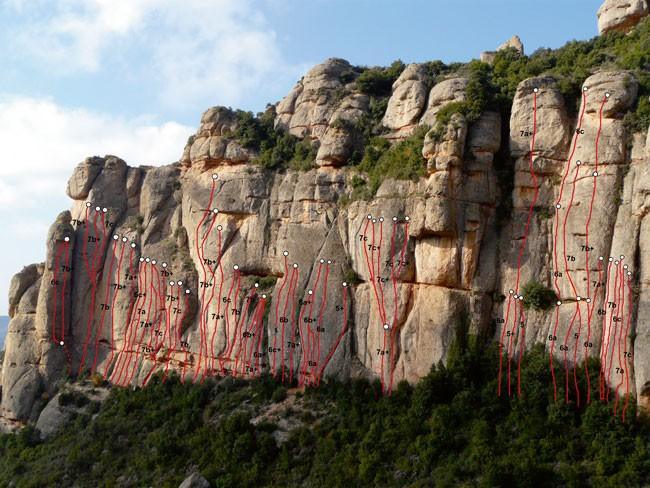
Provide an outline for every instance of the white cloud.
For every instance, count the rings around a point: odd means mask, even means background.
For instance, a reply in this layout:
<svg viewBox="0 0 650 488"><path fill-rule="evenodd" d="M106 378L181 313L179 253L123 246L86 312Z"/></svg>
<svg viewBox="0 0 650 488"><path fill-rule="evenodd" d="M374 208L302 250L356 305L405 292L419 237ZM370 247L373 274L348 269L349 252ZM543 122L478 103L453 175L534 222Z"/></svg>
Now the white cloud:
<svg viewBox="0 0 650 488"><path fill-rule="evenodd" d="M181 155L185 142L194 129L174 122L156 124L148 116L131 119L119 118L82 109L73 109L60 106L50 100L11 96L0 96L0 146L3 150L0 166L0 208L4 209L32 204L41 195L64 190L67 179L75 165L87 156L110 154L119 156L132 165L145 164L157 165L176 161Z"/></svg>
<svg viewBox="0 0 650 488"><path fill-rule="evenodd" d="M15 37L17 44L24 52L45 62L56 69L74 71L78 70L94 72L99 69L102 54L117 37L127 35L130 31L139 26L148 10L156 0L57 0L46 3L37 1L30 3L20 0L13 0L5 3L17 13L25 17L24 22L16 26ZM46 14L37 16L36 10Z"/></svg>
<svg viewBox="0 0 650 488"><path fill-rule="evenodd" d="M304 65L294 67L284 59L275 33L253 0L55 0L42 5L38 1L33 4L13 0L15 13L23 21L15 27L18 50L48 65L51 69L67 72L96 72L116 61L126 60L128 75L155 84L160 99L169 107L193 105L203 107L207 101L228 105L239 105L254 89L289 86L304 71ZM32 18L26 11L43 8L48 14Z"/></svg>

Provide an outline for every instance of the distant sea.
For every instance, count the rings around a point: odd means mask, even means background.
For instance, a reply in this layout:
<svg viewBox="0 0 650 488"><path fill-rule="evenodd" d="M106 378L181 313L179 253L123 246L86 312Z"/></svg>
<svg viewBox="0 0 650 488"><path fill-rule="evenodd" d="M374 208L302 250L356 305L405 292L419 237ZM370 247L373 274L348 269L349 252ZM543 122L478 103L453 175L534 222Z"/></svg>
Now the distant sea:
<svg viewBox="0 0 650 488"><path fill-rule="evenodd" d="M7 331L10 318L7 316L0 316L0 349L1 351L4 347L4 342Z"/></svg>

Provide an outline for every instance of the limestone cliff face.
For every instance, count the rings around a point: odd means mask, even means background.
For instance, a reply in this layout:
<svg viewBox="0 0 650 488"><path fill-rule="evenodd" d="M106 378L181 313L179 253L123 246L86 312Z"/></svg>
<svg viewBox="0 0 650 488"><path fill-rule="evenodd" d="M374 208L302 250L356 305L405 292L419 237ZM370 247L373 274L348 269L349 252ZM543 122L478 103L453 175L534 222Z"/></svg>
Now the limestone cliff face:
<svg viewBox="0 0 650 488"><path fill-rule="evenodd" d="M549 336L573 338L576 309L585 317L600 312L578 339L594 345L575 348L574 362L586 355L605 355L623 346L630 390L644 406L650 401L650 326L645 323L650 305L649 239L650 177L647 169L650 150L647 134L626 134L621 117L636 101L637 81L627 72L601 72L587 79L579 113L571 115L553 79L542 77L523 81L518 87L509 121L490 111L471 123L456 113L442 131L429 131L422 149L428 173L417 182L385 180L372 200L339 203L351 190L348 166L354 136L340 120L355 121L369 111L368 96L344 88L341 75L352 68L345 60L333 59L313 68L275 108L275 126L319 144L316 168L309 171L270 171L250 162L256 154L230 137L238 121L231 110L217 107L204 112L197 133L190 138L179 162L170 166L132 168L115 156L88 158L76 167L67 187L73 206L60 214L48 233L45 263L24 268L12 281L9 300L11 317L2 372L0 414L5 430L34 419L43 392L54 392L57 380L89 369L120 385L145 384L153 373L175 371L188 381L198 381L208 375L255 376L265 371L309 385L326 376L380 378L386 392L401 380L416 382L438 361L446 361L456 329L466 323L472 333L487 332L516 352L540 342L556 348ZM445 104L465 99L466 79L454 77L427 88L420 65L410 65L395 83L383 121L390 139L403 139L420 125L434 125L435 115ZM608 257L621 255L630 267L628 303L629 334L611 341L610 285ZM555 289L562 304L546 312L527 311L525 329L513 326L508 315L513 296L531 279ZM514 160L514 188L509 195L499 185L495 170L495 154ZM512 212L506 219L495 211L502 200L512 201ZM614 370L606 379L615 387L620 379ZM583 247L593 247L588 259Z"/></svg>

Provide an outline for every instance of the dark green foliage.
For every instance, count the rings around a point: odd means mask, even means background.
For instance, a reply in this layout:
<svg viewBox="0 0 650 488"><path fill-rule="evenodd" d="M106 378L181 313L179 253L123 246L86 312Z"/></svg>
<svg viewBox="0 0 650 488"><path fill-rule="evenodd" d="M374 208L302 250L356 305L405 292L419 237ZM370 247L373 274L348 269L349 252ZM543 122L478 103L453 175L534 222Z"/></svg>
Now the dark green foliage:
<svg viewBox="0 0 650 488"><path fill-rule="evenodd" d="M273 276L263 276L265 277L261 277L258 281L260 288L264 290L274 287L277 281L277 277Z"/></svg>
<svg viewBox="0 0 650 488"><path fill-rule="evenodd" d="M238 122L236 131L232 135L242 146L257 151L260 155L253 161L268 169L277 169L288 168L303 171L311 169L314 165L316 154L316 149L309 140L301 140L294 136L283 131L274 129L274 118L275 114L273 110L268 110L255 116L251 112L237 111Z"/></svg>
<svg viewBox="0 0 650 488"><path fill-rule="evenodd" d="M356 80L356 86L359 91L366 94L379 97L390 96L392 85L406 67L400 59L392 63L389 68L377 67L369 68L363 71Z"/></svg>
<svg viewBox="0 0 650 488"><path fill-rule="evenodd" d="M530 281L522 288L522 294L524 298L523 302L524 308L528 309L531 308L538 310L547 310L555 305L557 300L557 296L553 290L546 287L540 283L535 281Z"/></svg>
<svg viewBox="0 0 650 488"><path fill-rule="evenodd" d="M475 60L467 64L455 63L447 65L439 61L424 63L428 84L432 85L449 76L465 76L469 80L465 100L448 104L437 114L438 132L431 133L434 139L441 134L453 114L460 113L470 122L475 121L484 110L500 110L505 121L509 118L511 105L518 84L526 78L543 75L554 77L571 113L576 111L580 100L581 86L588 76L601 69L630 69L639 81L640 86L637 106L625 116L626 127L631 131L645 130L650 123L650 30L650 20L645 19L628 35L613 32L585 41L572 41L558 49L539 49L529 56L520 54L514 48L497 52L492 66ZM368 170L387 150L386 143L376 138L387 130L381 124L393 83L406 67L399 59L388 68L352 68L341 75L341 81L346 84L353 81L357 91L370 95L370 112L353 123L335 120L355 135L355 144L349 163L368 173L369 188L364 191L357 188L349 198L370 198L381 181L377 181L378 172L373 176ZM270 109L256 116L249 112L238 112L238 128L232 136L246 147L260 152L256 162L268 169L292 168L300 171L313 168L317 148L308 140L299 139L273 127L274 111ZM512 172L507 156L494 160L500 182L507 191ZM403 172L399 175L386 177L411 178L418 173L413 166L414 160L408 158ZM509 215L509 203L503 200L497 210L500 221ZM349 92L349 88L341 88L333 97L340 98ZM504 133L508 137L506 123ZM413 157L414 151L406 151Z"/></svg>
<svg viewBox="0 0 650 488"><path fill-rule="evenodd" d="M468 81L466 92L466 97L464 101L450 103L444 106L436 115L437 122L443 127L448 124L453 114L458 113L462 114L470 122L476 121L491 102L490 72L489 65L476 61L472 61L464 68Z"/></svg>
<svg viewBox="0 0 650 488"><path fill-rule="evenodd" d="M458 326L455 358L446 366L438 365L414 387L400 382L389 397L382 396L379 383L357 380L345 383L326 381L321 388L306 390L302 400L314 409L294 414L303 426L294 430L285 444L277 445L271 435L277 426L267 422L251 425L251 408L285 400L288 391L267 376L248 382L230 378L196 385L182 384L175 376L162 383L157 376L146 389L114 389L94 420L81 416L62 433L43 443L30 427L15 435L0 436L0 486L13 481L18 487L63 486L121 486L128 479L133 486L176 486L195 468L215 486L628 486L642 486L650 475L650 428L635 419L634 400L629 405L626 424L612 415L612 407L597 400L598 365L596 359L589 362L593 402L586 404L584 367L578 369L582 403L578 409L574 403L564 404L563 381L558 385L558 402L554 401L547 354L540 345L522 359L522 397L497 396L496 371L498 363L497 351L478 338L467 334L467 321ZM556 374L564 375L562 367L556 362Z"/></svg>
<svg viewBox="0 0 650 488"><path fill-rule="evenodd" d="M89 403L89 399L85 395L80 392L76 390L68 390L64 391L60 394L58 399L59 405L64 406L72 405L78 408L82 407Z"/></svg>
<svg viewBox="0 0 650 488"><path fill-rule="evenodd" d="M571 111L575 112L578 105L581 87L585 79L599 69L626 69L634 71L642 86L641 92L648 90L647 71L650 66L650 19L644 19L629 35L613 32L585 41L572 41L558 49L539 49L529 56L522 56L513 49L504 50L497 52L492 68L492 82L497 90L496 97L501 106L507 108L514 95L517 85L526 78L542 75L550 75L558 81L558 85Z"/></svg>
<svg viewBox="0 0 650 488"><path fill-rule="evenodd" d="M352 267L349 267L344 271L343 275L343 279L346 283L351 284L355 284L360 283L363 281Z"/></svg>
<svg viewBox="0 0 650 488"><path fill-rule="evenodd" d="M422 154L423 143L427 128L422 126L410 137L391 146L390 142L381 137L372 137L366 145L364 156L357 168L367 175L367 189L362 195L372 198L384 179L388 178L416 180L426 173L426 164ZM357 185L361 187L360 180L356 179Z"/></svg>
<svg viewBox="0 0 650 488"><path fill-rule="evenodd" d="M271 397L271 401L275 403L277 403L281 402L285 400L287 396L287 392L286 388L282 386L278 386L274 391Z"/></svg>

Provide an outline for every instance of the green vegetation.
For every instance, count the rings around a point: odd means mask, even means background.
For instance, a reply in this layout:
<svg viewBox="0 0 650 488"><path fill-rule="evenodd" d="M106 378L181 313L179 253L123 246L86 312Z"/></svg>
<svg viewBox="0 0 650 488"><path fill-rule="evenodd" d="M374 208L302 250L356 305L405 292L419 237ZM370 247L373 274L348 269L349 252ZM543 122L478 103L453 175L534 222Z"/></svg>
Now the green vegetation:
<svg viewBox="0 0 650 488"><path fill-rule="evenodd" d="M362 198L367 199L373 196L383 181L387 178L416 180L426 173L426 163L422 155L422 150L425 134L429 128L420 127L408 138L393 145L383 137L372 137L365 146L365 152L363 158L357 168L365 177L356 174L351 181L353 192L352 198Z"/></svg>
<svg viewBox="0 0 650 488"><path fill-rule="evenodd" d="M124 227L130 230L135 231L138 235L142 235L144 232L144 216L139 214L131 215L126 218L124 222Z"/></svg>
<svg viewBox="0 0 650 488"><path fill-rule="evenodd" d="M447 65L439 61L425 63L424 67L429 86L451 76L463 76L469 79L465 100L448 104L437 115L437 125L430 137L434 140L440 137L454 114L460 113L470 122L475 121L484 110L498 110L507 121L517 85L525 79L536 76L550 76L556 80L571 112L576 112L580 97L580 89L585 79L599 69L626 69L632 71L639 82L639 94L637 106L625 116L624 121L630 131L646 130L650 122L650 19L645 19L628 35L614 32L585 41L572 41L558 49L540 49L528 56L520 54L514 48L497 52L492 66L475 60L466 64L454 63ZM343 201L371 198L384 178L407 179L416 178L423 174L423 165L413 144L422 138L422 134L415 136L395 150L381 136L387 130L380 124L386 109L392 85L407 66L399 59L388 67L355 67L341 75L341 81L346 84L354 81L354 89L370 96L370 111L355 122L335 121L348 129L355 137L354 149L349 164L356 165L361 173L354 182L352 194ZM274 111L270 109L256 116L249 112L237 111L239 125L233 136L245 147L258 151L260 155L255 161L266 168L306 170L314 167L316 148L309 140L301 140L273 127ZM512 184L513 162L504 149L495 160L495 169L505 195ZM500 222L510 215L510 203L504 198L496 211ZM341 99L350 93L350 85L335 92L334 99ZM395 162L404 156L404 168ZM504 127L504 140L508 140L507 123Z"/></svg>
<svg viewBox="0 0 650 488"><path fill-rule="evenodd" d="M464 322L457 328L456 351L447 366L438 365L414 387L401 382L390 397L383 397L378 382L355 381L344 383L329 381L320 388L293 395L266 376L250 382L229 378L197 385L183 384L174 376L163 383L156 376L146 389L114 389L94 419L82 414L60 434L42 443L30 427L15 435L0 436L0 484L22 487L59 486L177 486L192 469L197 469L216 487L257 486L505 486L642 486L650 476L650 427L636 418L632 399L625 424L612 415L612 407L595 400L578 408L572 403L554 402L547 354L540 345L525 356L522 362L522 397L497 396L496 371L499 356L481 340L467 335ZM281 416L298 425L282 443L274 440L275 425L264 420L253 425L250 420L263 409L285 399L303 402L303 411L288 409ZM590 359L591 385L598 385L598 363ZM586 380L581 372L578 383L585 399ZM564 399L563 382L559 383L558 398Z"/></svg>
<svg viewBox="0 0 650 488"><path fill-rule="evenodd" d="M68 390L63 392L59 395L58 402L60 406L74 405L79 408L84 406L89 403L88 398L80 392L76 390Z"/></svg>
<svg viewBox="0 0 650 488"><path fill-rule="evenodd" d="M529 56L523 56L512 49L497 52L492 69L492 81L497 90L496 97L502 106L508 106L514 95L517 85L525 78L542 75L549 75L555 78L562 93L572 109L576 111L582 85L585 79L599 69L623 69L632 70L640 83L640 100L646 99L650 93L650 77L647 72L650 64L650 19L645 19L629 35L613 32L585 41L572 41L558 49L539 49ZM641 103L636 107L634 121L646 129L650 121L650 111L647 103ZM645 125L640 121L645 119Z"/></svg>
<svg viewBox="0 0 650 488"><path fill-rule="evenodd" d="M275 286L278 278L275 276L249 275L245 276L243 282L245 287L250 288L256 283L259 285L260 290L270 290Z"/></svg>
<svg viewBox="0 0 650 488"><path fill-rule="evenodd" d="M343 281L351 285L357 284L362 282L363 281L353 268L352 268L350 264L349 267L344 271L343 276Z"/></svg>
<svg viewBox="0 0 650 488"><path fill-rule="evenodd" d="M395 82L406 66L401 60L395 60L389 68L378 67L368 68L363 71L356 80L356 88L362 93L377 97L385 97L390 96L393 83Z"/></svg>
<svg viewBox="0 0 650 488"><path fill-rule="evenodd" d="M461 113L470 122L477 120L490 103L490 88L489 84L490 70L489 65L476 61L472 61L463 69L464 73L468 80L465 100L460 102L452 102L441 109L436 116L437 122L441 125L445 125L450 121L451 117L454 113Z"/></svg>
<svg viewBox="0 0 650 488"><path fill-rule="evenodd" d="M303 171L313 168L316 156L316 147L307 139L301 140L294 136L283 131L274 129L274 121L275 113L272 109L254 116L251 112L237 111L238 126L233 136L243 147L257 151L259 155L253 162L259 164L268 169L277 169L288 168Z"/></svg>
<svg viewBox="0 0 650 488"><path fill-rule="evenodd" d="M523 303L525 309L532 308L536 310L548 310L555 304L558 298L554 291L535 281L530 281L522 288L522 294L524 298Z"/></svg>

